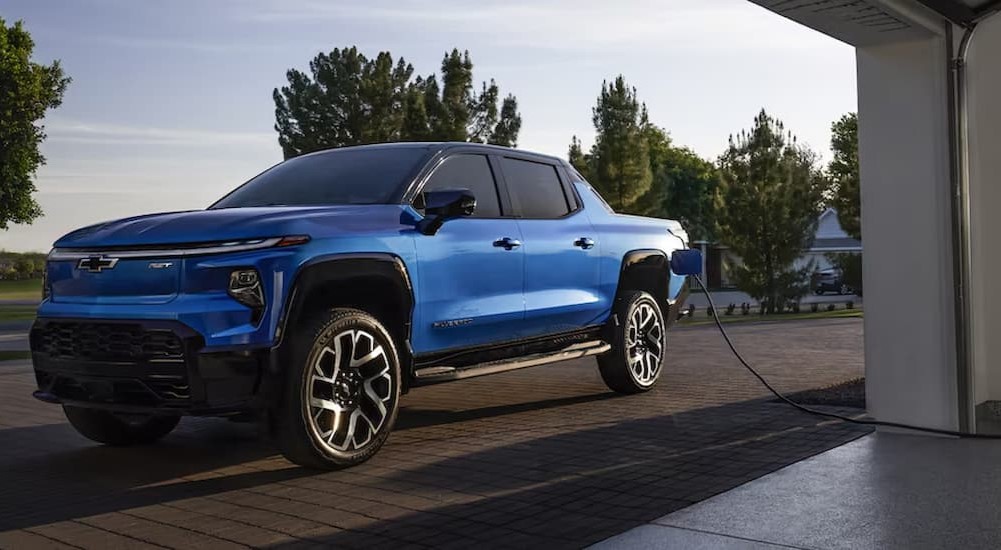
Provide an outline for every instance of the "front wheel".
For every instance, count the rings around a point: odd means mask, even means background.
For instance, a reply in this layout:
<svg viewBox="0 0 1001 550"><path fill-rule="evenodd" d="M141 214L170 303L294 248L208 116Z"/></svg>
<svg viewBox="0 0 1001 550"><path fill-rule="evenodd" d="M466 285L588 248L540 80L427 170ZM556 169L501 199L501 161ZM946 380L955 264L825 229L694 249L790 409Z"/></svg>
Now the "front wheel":
<svg viewBox="0 0 1001 550"><path fill-rule="evenodd" d="M666 339L664 318L658 303L650 294L640 291L630 291L618 299L613 312L611 329L612 350L598 358L599 371L608 388L620 393L633 394L648 391L654 386L659 378L665 358L666 348L665 343Z"/></svg>
<svg viewBox="0 0 1001 550"><path fill-rule="evenodd" d="M69 406L63 406L64 412L71 425L83 436L94 441L112 446L127 446L153 443L170 433L179 424L180 416L161 416L121 414L103 410Z"/></svg>
<svg viewBox="0 0 1001 550"><path fill-rule="evenodd" d="M379 321L367 313L352 309L334 309L308 323L293 341L283 400L275 416L276 439L286 459L303 466L326 469L341 468L361 463L375 454L387 439L396 419L399 404L401 371L393 339Z"/></svg>

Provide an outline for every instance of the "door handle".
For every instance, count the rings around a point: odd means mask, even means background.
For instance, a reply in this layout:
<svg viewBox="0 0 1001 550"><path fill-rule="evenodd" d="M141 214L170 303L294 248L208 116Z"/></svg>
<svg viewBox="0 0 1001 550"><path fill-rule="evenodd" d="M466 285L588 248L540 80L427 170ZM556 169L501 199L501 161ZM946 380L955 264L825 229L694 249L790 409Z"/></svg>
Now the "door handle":
<svg viewBox="0 0 1001 550"><path fill-rule="evenodd" d="M592 248L595 246L595 242L593 239L586 237L581 237L572 244L577 247L587 250Z"/></svg>
<svg viewBox="0 0 1001 550"><path fill-rule="evenodd" d="M504 237L506 238L499 239L493 242L493 247L500 247L510 251L511 250L520 247L522 243L519 240L508 237Z"/></svg>

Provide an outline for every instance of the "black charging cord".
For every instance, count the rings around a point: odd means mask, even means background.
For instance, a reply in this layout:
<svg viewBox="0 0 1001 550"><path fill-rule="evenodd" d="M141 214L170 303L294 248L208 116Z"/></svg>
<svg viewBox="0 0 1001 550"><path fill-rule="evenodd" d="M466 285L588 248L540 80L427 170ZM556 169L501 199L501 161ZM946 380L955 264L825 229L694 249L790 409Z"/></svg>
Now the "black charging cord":
<svg viewBox="0 0 1001 550"><path fill-rule="evenodd" d="M757 378L759 382L781 401L801 411L818 416L836 419L846 422L863 425L891 427L963 438L988 439L1001 439L1001 435L992 435L971 433L942 429L917 426L894 422L855 418L835 413L822 411L803 405L792 400L777 390L756 370L746 361L736 348L726 331L720 319L710 293L702 280L698 275L693 276L706 296L716 325L733 354L746 369Z"/></svg>

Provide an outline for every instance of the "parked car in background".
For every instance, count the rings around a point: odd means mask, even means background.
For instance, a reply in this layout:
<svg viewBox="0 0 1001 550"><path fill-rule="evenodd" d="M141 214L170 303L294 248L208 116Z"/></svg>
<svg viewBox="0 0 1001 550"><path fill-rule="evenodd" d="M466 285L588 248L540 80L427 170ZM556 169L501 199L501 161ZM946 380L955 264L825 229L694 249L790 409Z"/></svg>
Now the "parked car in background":
<svg viewBox="0 0 1001 550"><path fill-rule="evenodd" d="M835 269L827 269L815 273L813 279L813 284L814 290L817 295L822 295L828 292L834 292L840 295L852 294L853 290L844 282L842 271Z"/></svg>
<svg viewBox="0 0 1001 550"><path fill-rule="evenodd" d="M181 415L264 417L283 454L297 464L325 468L349 466L370 458L385 441L396 419L401 394L409 388L595 355L601 376L611 389L628 395L653 388L669 358L665 331L686 300L688 265L672 270L673 260L687 257L688 237L678 222L616 214L565 160L500 147L462 143L400 143L335 149L297 157L267 170L205 210L147 215L90 226L61 237L48 257L44 298L30 337L39 399L62 405L70 423L86 437L110 445L150 443L172 431Z"/></svg>

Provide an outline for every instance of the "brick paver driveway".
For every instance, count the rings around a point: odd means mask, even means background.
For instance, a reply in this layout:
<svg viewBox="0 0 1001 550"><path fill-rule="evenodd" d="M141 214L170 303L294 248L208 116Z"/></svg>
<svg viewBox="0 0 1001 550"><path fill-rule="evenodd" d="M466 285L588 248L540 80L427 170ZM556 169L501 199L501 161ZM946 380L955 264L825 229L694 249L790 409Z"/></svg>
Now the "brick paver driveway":
<svg viewBox="0 0 1001 550"><path fill-rule="evenodd" d="M206 548L260 546L413 547L576 547L595 542L867 433L867 429L807 416L763 398L763 389L728 355L713 327L696 327L673 331L671 366L657 389L649 394L622 398L607 392L591 359L419 389L405 397L397 429L384 449L370 462L347 471L318 473L291 466L256 436L255 426L214 419L188 419L158 446L126 449L103 448L81 439L63 420L60 409L31 400L32 377L25 363L0 365L0 548L67 546L95 548L136 547ZM780 389L794 392L862 375L861 319L732 326L738 345Z"/></svg>

